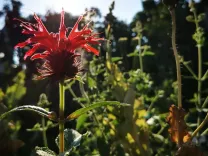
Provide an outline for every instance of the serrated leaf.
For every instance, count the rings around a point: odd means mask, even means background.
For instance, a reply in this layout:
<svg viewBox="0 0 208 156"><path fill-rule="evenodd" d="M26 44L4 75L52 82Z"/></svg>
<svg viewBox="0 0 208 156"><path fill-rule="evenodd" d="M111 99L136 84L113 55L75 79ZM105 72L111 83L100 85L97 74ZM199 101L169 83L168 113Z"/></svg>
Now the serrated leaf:
<svg viewBox="0 0 208 156"><path fill-rule="evenodd" d="M35 151L37 155L38 156L57 156L57 154L53 151L46 147L37 147L36 146Z"/></svg>
<svg viewBox="0 0 208 156"><path fill-rule="evenodd" d="M71 120L76 118L85 113L93 109L104 106L111 105L115 105L126 106L129 104L121 104L120 102L116 101L104 101L102 102L98 102L91 105L84 107L86 108L81 108L70 114L67 118L67 120Z"/></svg>
<svg viewBox="0 0 208 156"><path fill-rule="evenodd" d="M75 130L71 129L65 129L64 132L64 144L65 148L64 146L64 151L71 151L72 148L79 146L82 138L82 134L81 134ZM55 141L58 147L59 147L59 136L58 136Z"/></svg>
<svg viewBox="0 0 208 156"><path fill-rule="evenodd" d="M44 109L40 107L31 105L23 105L25 106L20 106L13 109L4 113L0 116L0 120L2 119L8 115L13 112L22 111L32 111L37 113L41 115L41 116L48 117L51 115L51 112L47 111Z"/></svg>

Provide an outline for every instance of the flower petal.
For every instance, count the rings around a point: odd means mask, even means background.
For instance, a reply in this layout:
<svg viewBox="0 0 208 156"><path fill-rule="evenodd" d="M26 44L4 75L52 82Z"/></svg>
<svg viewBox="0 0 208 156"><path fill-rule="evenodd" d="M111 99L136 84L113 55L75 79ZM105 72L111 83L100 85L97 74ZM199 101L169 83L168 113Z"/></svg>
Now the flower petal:
<svg viewBox="0 0 208 156"><path fill-rule="evenodd" d="M99 51L96 49L87 44L84 44L86 45L81 46L89 52L91 52L98 56L99 55Z"/></svg>
<svg viewBox="0 0 208 156"><path fill-rule="evenodd" d="M32 61L36 59L44 59L49 55L41 54L43 53L38 53L36 54L35 54L30 58Z"/></svg>
<svg viewBox="0 0 208 156"><path fill-rule="evenodd" d="M16 44L14 48L22 48L31 43L30 38L26 40L26 41L19 43L17 45Z"/></svg>
<svg viewBox="0 0 208 156"><path fill-rule="evenodd" d="M37 49L41 47L41 45L39 43L32 46L34 47L32 48L26 52L25 57L24 55L24 59L25 61L27 57L32 55Z"/></svg>
<svg viewBox="0 0 208 156"><path fill-rule="evenodd" d="M67 30L66 27L64 23L64 10L62 10L61 15L61 19L59 31L59 41L66 38L66 34Z"/></svg>
<svg viewBox="0 0 208 156"><path fill-rule="evenodd" d="M80 15L76 23L72 29L68 37L69 40L71 40L79 34L79 32L77 35L78 30L78 26L80 22L83 18L83 14L81 17Z"/></svg>
<svg viewBox="0 0 208 156"><path fill-rule="evenodd" d="M35 14L34 13L34 17L38 23L38 30L45 33L49 35L49 34L47 30L42 22L42 20Z"/></svg>

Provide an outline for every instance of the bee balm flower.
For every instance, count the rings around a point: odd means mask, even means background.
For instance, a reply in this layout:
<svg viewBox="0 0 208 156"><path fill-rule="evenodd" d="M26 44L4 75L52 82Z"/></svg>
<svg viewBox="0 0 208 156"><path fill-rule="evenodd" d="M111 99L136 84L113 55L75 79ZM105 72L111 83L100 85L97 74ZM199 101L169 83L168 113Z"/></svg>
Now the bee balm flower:
<svg viewBox="0 0 208 156"><path fill-rule="evenodd" d="M21 21L21 26L25 29L23 29L22 33L32 35L25 41L16 45L15 48L22 48L28 45L30 45L33 47L25 53L24 59L30 58L30 60L40 59L44 61L44 62L40 69L38 69L39 74L35 79L42 79L50 77L54 80L62 80L67 79L74 78L80 70L80 54L74 52L78 48L84 48L87 52L91 52L97 55L99 54L98 50L89 45L91 44L100 45L100 41L105 39L101 38L98 38L96 33L95 33L89 28L89 24L87 24L79 31L78 28L79 23L83 18L83 16L80 16L68 36L66 37L67 29L64 23L64 10L61 13L61 19L60 24L59 33L49 33L39 17L36 15L34 15L35 20L38 21L36 25L26 22ZM41 52L42 53L36 53Z"/></svg>

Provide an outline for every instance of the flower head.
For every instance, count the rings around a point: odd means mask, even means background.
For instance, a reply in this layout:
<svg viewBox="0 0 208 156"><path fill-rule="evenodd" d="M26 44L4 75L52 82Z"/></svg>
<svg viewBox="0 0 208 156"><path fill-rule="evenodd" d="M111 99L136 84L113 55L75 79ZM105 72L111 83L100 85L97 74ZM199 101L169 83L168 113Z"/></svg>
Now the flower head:
<svg viewBox="0 0 208 156"><path fill-rule="evenodd" d="M22 33L32 35L27 40L16 45L15 48L22 48L28 45L30 45L33 47L25 53L24 59L30 58L30 60L34 60L39 59L43 60L43 65L38 70L39 75L35 79L43 79L47 77L50 77L55 80L60 80L74 78L80 70L80 54L74 51L78 48L84 48L87 52L91 52L97 55L99 54L98 50L89 45L93 44L96 45L100 45L100 40L103 40L103 38L98 38L96 33L93 33L92 29L89 28L89 23L84 26L81 30L78 30L78 26L80 22L83 18L83 15L79 17L76 23L72 29L68 36L66 36L67 31L68 31L64 23L64 12L62 9L61 16L60 27L58 33L49 33L39 17L35 13L34 17L37 22L36 25L26 22L21 21L21 26L25 29L23 29Z"/></svg>

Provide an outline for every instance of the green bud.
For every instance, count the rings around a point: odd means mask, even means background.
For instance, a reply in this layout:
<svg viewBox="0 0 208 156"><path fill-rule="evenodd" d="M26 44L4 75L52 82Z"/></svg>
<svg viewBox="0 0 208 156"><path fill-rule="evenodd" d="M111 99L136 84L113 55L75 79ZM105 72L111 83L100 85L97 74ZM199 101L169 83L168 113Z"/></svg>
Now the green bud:
<svg viewBox="0 0 208 156"><path fill-rule="evenodd" d="M194 17L191 15L190 15L186 17L186 20L189 22L194 22Z"/></svg>

